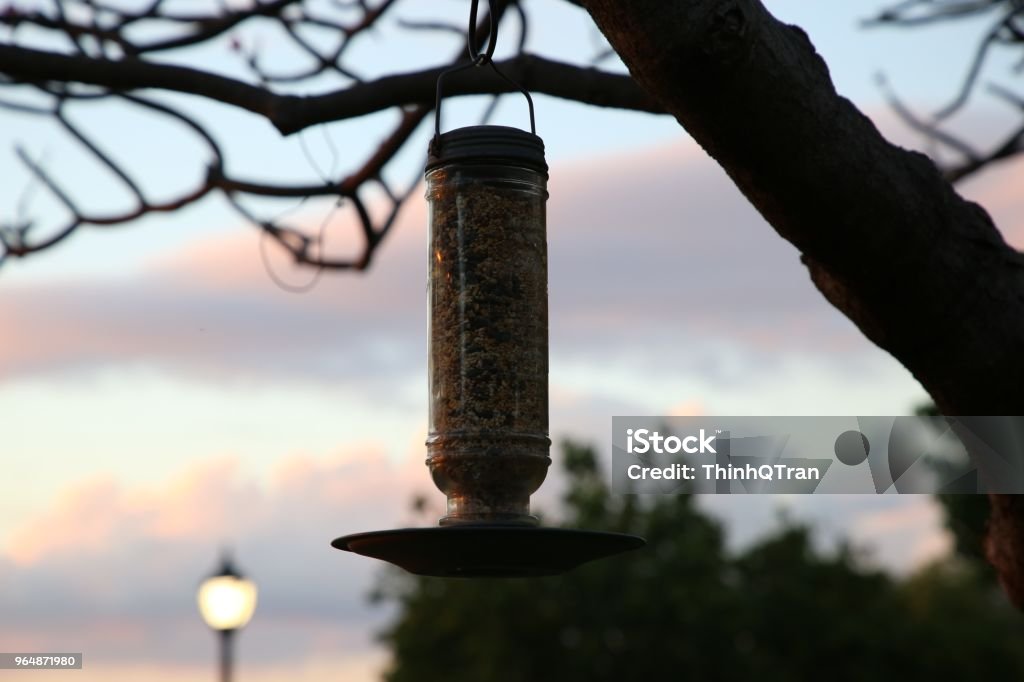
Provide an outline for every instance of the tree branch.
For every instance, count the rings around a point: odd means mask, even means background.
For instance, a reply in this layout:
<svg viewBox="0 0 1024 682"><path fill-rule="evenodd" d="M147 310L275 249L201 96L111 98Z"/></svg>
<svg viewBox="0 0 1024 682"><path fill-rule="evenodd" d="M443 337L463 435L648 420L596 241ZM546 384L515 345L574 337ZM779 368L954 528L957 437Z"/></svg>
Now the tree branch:
<svg viewBox="0 0 1024 682"><path fill-rule="evenodd" d="M447 66L385 77L321 95L303 96L278 94L258 86L188 67L161 64L135 59L111 60L63 54L12 45L0 45L0 72L19 81L76 82L117 91L131 91L152 88L197 95L237 107L265 117L283 134L288 135L317 124L361 116L397 106L433 105L437 77ZM504 72L532 91L593 105L658 113L660 108L627 76L572 65L524 54L498 64ZM484 94L502 94L514 90L509 84L478 68L451 75L446 81L446 92L451 95Z"/></svg>
<svg viewBox="0 0 1024 682"><path fill-rule="evenodd" d="M889 144L866 117L834 90L826 67L802 30L778 22L755 0L728 0L721 3L587 0L585 4L639 83L685 126L694 138L715 158L776 230L800 249L818 287L874 341L900 359L930 391L946 414L1003 413L1011 404L1024 412L1024 369L1019 356L1024 344L1024 265L1021 255L1007 246L983 209L959 197L927 157Z"/></svg>
<svg viewBox="0 0 1024 682"><path fill-rule="evenodd" d="M102 28L93 23L87 24L71 21L63 10L63 1L56 2L57 13L52 16L39 11L23 11L13 8L0 15L0 23L15 28L24 25L31 25L50 30L62 32L75 42L85 35L118 45L127 55L136 56L146 53L171 50L194 45L213 39L254 17L273 17L278 15L286 8L302 0L272 0L266 3L258 2L245 9L195 16L175 16L158 13L158 3L139 13L116 11L120 19L115 27ZM185 26L191 29L180 36L138 44L127 39L124 35L124 29L133 23L147 19ZM116 12L109 8L105 11Z"/></svg>
<svg viewBox="0 0 1024 682"><path fill-rule="evenodd" d="M943 122L965 107L974 94L987 61L997 47L1012 46L1024 46L1024 5L1016 0L906 0L880 13L865 25L872 26L916 27L978 14L994 13L998 15L978 44L968 70L952 100L927 121L916 116L891 93L887 93L890 103L905 122L930 140L955 151L963 157L963 162L944 167L946 177L955 182L989 165L1024 152L1021 136L1024 126L1012 132L990 152L983 154L975 151L966 142L942 127ZM992 84L989 89L1008 101L1019 100L1018 96Z"/></svg>
<svg viewBox="0 0 1024 682"><path fill-rule="evenodd" d="M983 209L959 196L926 156L891 145L853 105L835 92L825 65L802 30L778 22L757 0L725 0L721 2L640 0L582 0L641 86L660 102L718 162L775 230L800 250L813 282L827 299L854 322L866 336L902 362L929 391L944 415L1024 414L1024 257L1006 244ZM992 552L1011 598L1024 606L1024 505L994 504L1007 518L996 518L993 527L1005 529L995 540L1002 552Z"/></svg>

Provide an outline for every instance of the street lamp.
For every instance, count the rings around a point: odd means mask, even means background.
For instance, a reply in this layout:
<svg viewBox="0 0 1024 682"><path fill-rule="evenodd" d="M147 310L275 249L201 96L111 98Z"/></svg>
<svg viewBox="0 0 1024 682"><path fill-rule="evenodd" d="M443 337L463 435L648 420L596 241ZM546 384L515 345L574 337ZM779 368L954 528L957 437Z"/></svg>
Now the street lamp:
<svg viewBox="0 0 1024 682"><path fill-rule="evenodd" d="M253 615L257 601L257 588L254 582L243 577L233 566L229 556L225 555L219 570L201 583L197 596L198 607L205 623L219 634L220 650L220 682L232 682L232 649L234 633L246 625Z"/></svg>

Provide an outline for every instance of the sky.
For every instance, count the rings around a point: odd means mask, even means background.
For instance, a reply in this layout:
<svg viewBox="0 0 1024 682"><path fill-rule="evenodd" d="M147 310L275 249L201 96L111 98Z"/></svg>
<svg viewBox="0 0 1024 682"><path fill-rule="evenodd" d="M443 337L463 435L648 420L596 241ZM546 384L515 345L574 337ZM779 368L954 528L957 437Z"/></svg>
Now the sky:
<svg viewBox="0 0 1024 682"><path fill-rule="evenodd" d="M239 642L240 680L374 680L388 656L373 639L392 613L366 601L381 567L327 546L339 534L424 522L409 511L412 496L425 493L434 508L442 502L423 465L426 424L426 204L417 190L368 274L326 274L308 295L278 289L260 263L258 234L215 199L191 211L109 231L87 230L51 252L0 268L0 432L5 468L0 488L0 651L83 651L82 680L192 680L213 672L214 642L194 608L198 581L215 568L220 547L232 546L238 565L260 585L260 605ZM672 119L596 110L538 96L537 114L549 161L550 380L552 440L574 437L607 449L612 414L905 414L928 398L907 371L865 339L815 291L791 246L776 236L717 167ZM911 147L922 143L889 112L878 84L879 73L914 107L929 113L948 101L965 69L979 25L907 33L859 27L877 2L813 3L771 0L766 5L779 16L804 27L828 63L839 91L861 107L890 139ZM924 496L804 496L747 498L703 497L700 505L722 519L736 548L774 527L780 509L813 525L823 545L849 538L890 571L906 572L949 550L937 508ZM305 178L340 171L378 138L386 117L323 127L284 141L253 116L200 106L208 121L227 130L234 161L253 175ZM80 123L117 150L157 193L173 191L202 167L197 148L164 124L100 104L76 114ZM0 151L19 143L45 160L88 201L107 208L125 198L46 122L0 110ZM1024 167L1017 161L984 173L959 188L987 208L1012 244L1024 246L1024 199L1017 190ZM596 39L579 12L551 0L531 0L538 14L529 49L556 59L592 54ZM389 48L379 39L359 47L368 73L438 62L438 45L410 40ZM9 215L28 182L12 152L2 151L0 210ZM983 139L1004 113L985 103L963 117L964 128ZM450 127L471 123L483 104L475 100L445 105ZM415 177L426 138L423 130L397 168L395 177ZM43 220L59 220L59 210L45 192L33 191L29 209ZM334 213L327 240L342 244L355 226L344 211ZM204 64L228 74L239 69L222 43ZM316 226L332 208L310 201L293 218ZM522 102L508 100L499 107L499 123L523 125ZM550 509L561 485L556 467L535 502ZM281 275L299 282L310 275L273 260ZM410 12L426 13L420 0L408 0ZM257 30L245 40L268 40Z"/></svg>

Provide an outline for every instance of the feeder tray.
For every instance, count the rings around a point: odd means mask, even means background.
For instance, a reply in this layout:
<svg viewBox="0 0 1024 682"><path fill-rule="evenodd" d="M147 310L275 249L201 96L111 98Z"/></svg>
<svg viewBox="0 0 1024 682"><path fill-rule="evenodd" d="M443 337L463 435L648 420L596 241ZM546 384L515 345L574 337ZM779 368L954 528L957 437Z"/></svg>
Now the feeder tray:
<svg viewBox="0 0 1024 682"><path fill-rule="evenodd" d="M584 563L642 547L646 542L640 537L617 533L555 528L482 524L465 524L449 526L398 529L358 533L337 538L331 544L335 548L386 561L417 575L439 577L490 578L508 578L550 576L564 573Z"/></svg>

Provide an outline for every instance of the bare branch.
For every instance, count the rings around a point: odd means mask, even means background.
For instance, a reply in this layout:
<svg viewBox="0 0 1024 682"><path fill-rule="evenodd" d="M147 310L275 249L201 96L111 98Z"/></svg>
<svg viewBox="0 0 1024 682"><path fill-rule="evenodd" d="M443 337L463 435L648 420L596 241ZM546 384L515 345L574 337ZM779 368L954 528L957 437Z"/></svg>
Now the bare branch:
<svg viewBox="0 0 1024 682"><path fill-rule="evenodd" d="M98 159L101 163L122 180L138 200L139 205L145 205L146 202L141 191L138 186L106 153L101 150L83 133L68 120L61 108L58 108L54 115L68 133L76 139Z"/></svg>
<svg viewBox="0 0 1024 682"><path fill-rule="evenodd" d="M7 226L1 238L7 255L26 256L58 242L80 227L122 225L149 213L174 211L217 192L298 263L337 269L364 269L419 181L418 176L399 189L385 180L385 170L433 110L438 76L453 65L466 62L462 45L449 62L425 69L364 81L343 62L356 38L387 21L399 29L459 34L463 31L439 22L413 22L389 16L398 0L335 0L315 6L308 0L266 0L246 7L188 14L167 12L164 0L152 0L136 11L94 0L53 0L59 4L49 10L10 9L0 17L0 26L30 26L68 40L68 52L53 51L51 42L0 44L0 85L32 88L52 99L52 106L23 103L13 98L0 100L0 107L52 117L101 166L112 173L135 198L135 207L122 213L96 215L79 210L72 193L22 151L23 162L40 185L52 192L71 214L70 222L45 239L33 241L27 238L31 221L19 221L20 231ZM261 182L230 175L214 133L185 112L144 95L147 90L182 93L225 104L263 117L286 136L319 125L394 109L399 118L375 150L341 178L317 168L320 183ZM66 111L70 106L116 98L178 121L205 143L212 154L202 178L169 202L151 202L137 182ZM516 54L498 65L505 74L531 91L596 105L659 113L660 107L626 76L524 54L530 19L525 6L516 1L494 4L496 27L507 15L517 17ZM312 61L305 66L286 73L265 70L259 49L246 47L245 35L233 34L229 46L242 54L255 81L221 75L207 69L147 59L147 54L207 43L251 21L275 27L293 53ZM322 238L282 224L283 214L271 219L260 218L245 206L248 196L287 200L329 196L339 198L353 210L361 230L361 250L352 258L333 258L325 251ZM484 94L493 96L487 116L500 96L516 88L486 69L466 69L446 79L445 96ZM383 212L369 212L364 195L373 185L382 189L386 202ZM488 16L474 29L477 44L486 42L492 23ZM319 94L307 94L313 81L323 89ZM285 84L294 91L276 89Z"/></svg>
<svg viewBox="0 0 1024 682"><path fill-rule="evenodd" d="M67 55L0 44L0 71L20 81L69 81L104 87L114 91L129 91L154 88L197 95L238 107L265 117L284 134L291 134L315 124L357 117L398 106L432 104L436 93L436 79L447 66L385 77L326 94L305 97L279 94L244 82L187 67L160 64L138 60L109 60ZM655 113L660 113L660 107L627 76L554 61L526 54L498 63L502 71L531 91L594 105ZM446 92L453 96L475 94L501 94L515 91L509 83L492 77L480 68L453 74L446 82Z"/></svg>
<svg viewBox="0 0 1024 682"><path fill-rule="evenodd" d="M273 0L267 3L255 3L252 8L246 10L230 12L224 15L217 15L189 20L195 27L194 31L182 37L157 41L133 47L127 53L134 55L139 55L152 52L176 49L201 43L216 37L234 28L242 22L256 16L276 16L285 8L300 0Z"/></svg>
<svg viewBox="0 0 1024 682"><path fill-rule="evenodd" d="M952 100L935 114L930 122L915 115L890 92L886 93L891 106L906 124L925 135L929 141L953 150L964 158L962 163L944 167L944 175L951 181L958 181L989 165L1024 152L1021 137L1024 125L1013 129L988 152L982 153L959 136L945 128L942 124L967 106L976 90L989 57L996 47L1024 46L1024 31L1018 24L1024 21L1024 4L1016 0L906 0L880 13L865 25L919 26L997 11L999 15L978 43L966 74ZM1014 105L1024 114L1023 98L1002 86L990 85L988 89L990 93Z"/></svg>
<svg viewBox="0 0 1024 682"><path fill-rule="evenodd" d="M957 19L987 12L1002 4L1002 0L907 0L881 12L876 16L862 22L865 27L880 25L917 26Z"/></svg>

